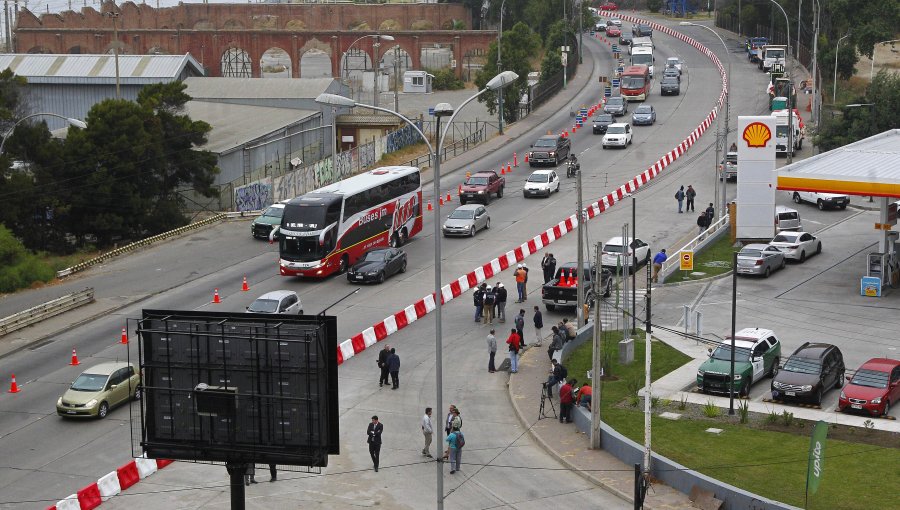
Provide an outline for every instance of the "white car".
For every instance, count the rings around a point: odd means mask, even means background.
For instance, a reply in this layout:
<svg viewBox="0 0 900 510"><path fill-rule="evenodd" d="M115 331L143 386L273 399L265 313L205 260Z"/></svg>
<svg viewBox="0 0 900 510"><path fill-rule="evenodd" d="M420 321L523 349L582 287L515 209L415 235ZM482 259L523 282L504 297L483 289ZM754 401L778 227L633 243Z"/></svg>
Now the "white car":
<svg viewBox="0 0 900 510"><path fill-rule="evenodd" d="M523 193L525 197L542 196L549 197L554 192L558 192L560 188L560 180L558 174L553 170L537 170L530 175L526 181L524 186Z"/></svg>
<svg viewBox="0 0 900 510"><path fill-rule="evenodd" d="M842 194L822 193L803 191L791 191L793 201L798 204L804 201L816 204L819 209L823 210L827 208L834 208L845 209L849 203L849 196Z"/></svg>
<svg viewBox="0 0 900 510"><path fill-rule="evenodd" d="M799 231L781 231L768 245L777 247L784 255L786 259L796 260L800 262L804 262L808 256L820 253L822 249L821 241L816 237L810 233Z"/></svg>
<svg viewBox="0 0 900 510"><path fill-rule="evenodd" d="M303 315L303 310L302 303L296 292L285 290L276 290L262 295L253 302L246 310L251 313L278 314L296 314Z"/></svg>
<svg viewBox="0 0 900 510"><path fill-rule="evenodd" d="M624 266L623 254L632 255L629 271L634 272L639 265L645 264L650 261L650 246L646 243L637 238L629 239L628 243L624 242L622 236L612 238L602 245L601 262L602 267L611 268L616 271L615 268Z"/></svg>
<svg viewBox="0 0 900 510"><path fill-rule="evenodd" d="M671 57L666 59L665 67L673 67L678 70L679 75L681 75L683 70L683 63L681 59L677 57Z"/></svg>
<svg viewBox="0 0 900 510"><path fill-rule="evenodd" d="M615 123L608 126L602 140L602 148L605 149L608 147L625 147L631 144L633 133L630 125L626 123Z"/></svg>

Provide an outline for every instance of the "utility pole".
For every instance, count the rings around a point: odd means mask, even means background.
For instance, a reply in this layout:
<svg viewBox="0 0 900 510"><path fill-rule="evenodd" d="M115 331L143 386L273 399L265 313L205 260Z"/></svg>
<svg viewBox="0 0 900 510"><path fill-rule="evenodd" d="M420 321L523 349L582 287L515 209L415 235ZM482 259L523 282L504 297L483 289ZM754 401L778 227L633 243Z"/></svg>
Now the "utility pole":
<svg viewBox="0 0 900 510"><path fill-rule="evenodd" d="M10 53L11 43L11 33L10 24L9 7L8 0L4 0L4 6L5 28L5 36L6 40L5 49L6 53Z"/></svg>
<svg viewBox="0 0 900 510"><path fill-rule="evenodd" d="M629 313L633 313L633 311L629 311L630 305L628 297L630 292L629 288L630 284L628 276L631 259L628 250L630 245L629 238L629 226L627 223L622 226L623 251L620 257L622 269L623 297L623 340L627 340L631 338L632 332L630 328L631 324L629 320Z"/></svg>
<svg viewBox="0 0 900 510"><path fill-rule="evenodd" d="M631 290L632 302L631 308L632 322L632 331L636 330L636 272L637 266L636 261L632 260L635 264L632 273L632 286ZM635 241L636 235L636 197L632 194L632 220L631 229L632 245ZM632 248L633 251L636 248ZM633 260L636 257L632 257Z"/></svg>
<svg viewBox="0 0 900 510"><path fill-rule="evenodd" d="M651 336L651 274L652 270L648 264L647 271L647 290L646 297L647 301L646 314L645 341L645 399L644 403L645 417L645 436L644 469L645 477L649 479L651 456L651 399L652 395L651 378L651 349L652 345Z"/></svg>
<svg viewBox="0 0 900 510"><path fill-rule="evenodd" d="M121 100L120 87L119 53L118 47L119 43L117 28L117 20L119 16L119 12L109 12L108 16L112 18L114 31L114 41L113 46L114 52L115 72L115 76L116 98Z"/></svg>
<svg viewBox="0 0 900 510"><path fill-rule="evenodd" d="M379 91L378 93L379 86L380 70L381 70L379 54L380 42L380 37L376 35L373 45L373 72L374 76L373 93L373 105L377 107L379 104Z"/></svg>
<svg viewBox="0 0 900 510"><path fill-rule="evenodd" d="M502 43L503 21L503 13L505 4L505 0L501 1L500 14L500 23L498 31L497 60L497 70L498 74L503 72L502 65ZM498 94L498 134L503 136L503 99L504 89L500 89L495 92Z"/></svg>
<svg viewBox="0 0 900 510"><path fill-rule="evenodd" d="M585 321L584 306L585 302L584 295L584 249L583 245L584 233L584 214L582 208L582 173L576 170L576 186L577 190L576 209L576 216L578 224L577 231L577 268L576 272L577 278L577 323L579 328L585 325ZM595 293L594 298L596 302L597 297Z"/></svg>
<svg viewBox="0 0 900 510"><path fill-rule="evenodd" d="M400 64L399 57L399 46L394 47L394 111L399 113L399 86L400 88L399 75Z"/></svg>
<svg viewBox="0 0 900 510"><path fill-rule="evenodd" d="M595 263L593 267L598 269L593 275L595 303L594 317L592 361L592 375L591 382L592 386L591 407L591 424L590 443L592 449L600 449L602 445L600 428L601 384L601 377L604 373L601 364L601 355L603 346L602 339L603 330L602 325L601 302L598 297L602 295L602 267L601 263L602 243L598 242L595 251Z"/></svg>
<svg viewBox="0 0 900 510"><path fill-rule="evenodd" d="M579 64L583 64L583 28L582 24L583 14L583 2L578 2L578 9L579 43L578 52Z"/></svg>

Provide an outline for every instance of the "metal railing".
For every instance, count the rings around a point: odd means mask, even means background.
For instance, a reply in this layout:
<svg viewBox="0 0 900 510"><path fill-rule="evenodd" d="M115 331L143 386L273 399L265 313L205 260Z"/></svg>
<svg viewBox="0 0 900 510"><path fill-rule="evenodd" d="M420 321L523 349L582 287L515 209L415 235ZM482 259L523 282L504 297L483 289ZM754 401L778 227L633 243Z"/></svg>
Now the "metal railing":
<svg viewBox="0 0 900 510"><path fill-rule="evenodd" d="M90 303L94 301L94 288L86 288L84 290L66 295L0 319L0 336L4 335L42 321L67 311Z"/></svg>
<svg viewBox="0 0 900 510"><path fill-rule="evenodd" d="M680 269L680 258L678 254L683 251L693 251L695 254L717 239L722 233L727 231L730 226L730 215L726 214L707 228L707 229L695 237L685 245L673 253L663 264L660 274L660 278L663 282L676 271Z"/></svg>
<svg viewBox="0 0 900 510"><path fill-rule="evenodd" d="M441 152L441 161L444 162L458 155L468 151L485 141L485 128L484 128L463 139L457 141L448 146L443 148ZM423 154L407 162L406 165L421 168L430 168L432 163L430 154Z"/></svg>

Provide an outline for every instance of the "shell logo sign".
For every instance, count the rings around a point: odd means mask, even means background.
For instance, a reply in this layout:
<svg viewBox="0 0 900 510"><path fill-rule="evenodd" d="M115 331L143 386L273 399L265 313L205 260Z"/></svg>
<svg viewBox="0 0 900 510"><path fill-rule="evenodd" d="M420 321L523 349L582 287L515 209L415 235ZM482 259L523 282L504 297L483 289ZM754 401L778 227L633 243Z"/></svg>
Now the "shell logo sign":
<svg viewBox="0 0 900 510"><path fill-rule="evenodd" d="M765 147L768 141L772 139L772 134L768 126L760 122L753 122L746 126L742 135L742 139L746 141L749 148L760 148Z"/></svg>

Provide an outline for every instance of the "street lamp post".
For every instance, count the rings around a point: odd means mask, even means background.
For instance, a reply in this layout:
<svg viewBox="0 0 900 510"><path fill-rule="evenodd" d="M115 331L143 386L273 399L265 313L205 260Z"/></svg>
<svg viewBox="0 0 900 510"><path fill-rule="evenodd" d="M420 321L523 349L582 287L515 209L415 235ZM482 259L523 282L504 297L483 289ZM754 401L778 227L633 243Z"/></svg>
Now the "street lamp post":
<svg viewBox="0 0 900 510"><path fill-rule="evenodd" d="M501 61L502 51L503 15L505 4L505 0L502 0L500 8L500 22L498 32L498 43L497 50L498 54L497 59L497 72L499 73L503 72L502 67L502 59ZM498 95L498 131L499 135L503 135L503 95L502 91Z"/></svg>
<svg viewBox="0 0 900 510"><path fill-rule="evenodd" d="M343 55L344 65L343 74L348 85L349 85L349 71L347 67L350 51L356 43L366 38L375 38L377 42L381 39L388 41L394 41L394 37L389 35L373 34L367 34L356 39L348 46ZM377 71L378 67L377 60L377 45L376 48L375 61L373 67L376 71L376 82L377 80ZM379 45L381 44L376 42L375 44Z"/></svg>
<svg viewBox="0 0 900 510"><path fill-rule="evenodd" d="M794 117L792 99L794 87L792 80L787 96L788 128L788 136L786 150L787 165L792 163L794 149L793 118ZM791 53L790 42L791 44L790 29L790 22L785 10L779 3L774 0L769 1L783 13L785 19L786 31L787 50L785 54L785 75L791 80L788 63Z"/></svg>
<svg viewBox="0 0 900 510"><path fill-rule="evenodd" d="M837 73L837 69L840 45L843 40L850 36L850 32L849 32L839 39L836 46L835 57L834 71L833 88L833 97L832 104L836 103L836 93ZM873 58L874 56L874 49L873 51Z"/></svg>
<svg viewBox="0 0 900 510"><path fill-rule="evenodd" d="M400 113L372 105L360 104L349 98L327 93L321 94L316 98L316 102L332 106L363 107L396 116L405 122L415 130L427 145L433 162L433 189L434 197L440 197L440 154L447 131L441 132L439 124L442 117L449 116L448 124L452 124L455 117L464 107L487 91L500 91L518 79L518 75L510 70L500 73L490 80L483 89L464 101L455 111L449 103L440 103L434 107L438 125L438 143L435 149L421 130L415 123ZM441 242L440 207L434 219L434 299L435 307L436 409L443 409L442 394L443 389L442 364L442 303L441 280ZM438 454L437 471L437 509L443 509L443 468L441 458ZM439 452L443 441L442 433L443 427L438 427L436 444Z"/></svg>
<svg viewBox="0 0 900 510"><path fill-rule="evenodd" d="M8 138L19 124L30 118L38 116L49 116L58 118L64 120L71 125L83 129L88 128L85 122L78 119L66 117L58 114L52 113L42 112L28 115L19 120L8 130L3 134L2 141L0 141L0 155L2 155L5 144Z"/></svg>
<svg viewBox="0 0 900 510"><path fill-rule="evenodd" d="M818 76L817 55L817 47L819 35L819 22L821 10L819 0L815 0L814 5L815 9L814 20L814 39L813 44L812 71L813 79L812 88L813 98L812 105L813 115L817 129L820 125L819 84L820 77Z"/></svg>
<svg viewBox="0 0 900 510"><path fill-rule="evenodd" d="M115 80L116 99L121 99L120 90L119 54L119 43L117 27L117 21L119 16L118 12L112 11L105 14L113 20L114 38L113 50L114 50Z"/></svg>
<svg viewBox="0 0 900 510"><path fill-rule="evenodd" d="M877 49L877 46L884 44L898 42L900 39L895 39L893 40L889 40L876 43L873 47L872 59L870 73L870 81L872 81L874 77L875 53Z"/></svg>

